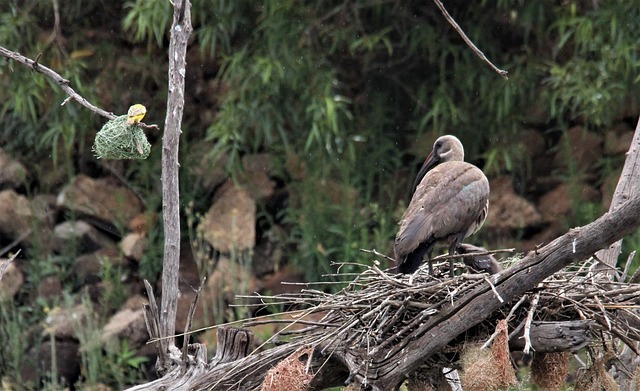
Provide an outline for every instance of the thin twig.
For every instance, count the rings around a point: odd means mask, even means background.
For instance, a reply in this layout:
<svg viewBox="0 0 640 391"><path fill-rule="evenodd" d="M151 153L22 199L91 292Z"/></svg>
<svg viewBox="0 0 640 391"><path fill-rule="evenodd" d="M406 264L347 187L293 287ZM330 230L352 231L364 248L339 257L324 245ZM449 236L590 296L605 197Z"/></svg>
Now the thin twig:
<svg viewBox="0 0 640 391"><path fill-rule="evenodd" d="M533 316L536 310L538 302L540 298L540 293L539 291L531 301L530 309L528 310L526 320L524 326L524 332L525 346L523 350L524 354L528 354L532 348L530 333L531 324L533 319Z"/></svg>
<svg viewBox="0 0 640 391"><path fill-rule="evenodd" d="M193 289L195 293L194 297L191 303L184 332L185 336L183 340L182 355L182 361L187 363L187 356L189 341L190 330L192 325L193 319L197 305L200 294L206 280L206 277L203 277L199 286L197 289Z"/></svg>
<svg viewBox="0 0 640 391"><path fill-rule="evenodd" d="M507 78L508 71L497 68L494 64L489 61L482 51L480 51L466 35L457 23L447 11L444 6L440 0L434 0L434 2L438 7L443 14L446 20L449 22L462 38L465 42L476 54L482 61L489 65L492 69L506 80Z"/></svg>
<svg viewBox="0 0 640 391"><path fill-rule="evenodd" d="M37 72L41 73L54 81L64 92L83 106L96 113L111 120L115 119L117 117L112 113L108 112L90 103L69 86L70 81L64 78L51 69L16 52L11 51L5 48L0 46L0 55L18 62L28 67Z"/></svg>
<svg viewBox="0 0 640 391"><path fill-rule="evenodd" d="M1 280L4 273L8 267L11 262L13 262L21 251L21 249L19 249L12 257L7 260L1 262L0 265L0 280Z"/></svg>

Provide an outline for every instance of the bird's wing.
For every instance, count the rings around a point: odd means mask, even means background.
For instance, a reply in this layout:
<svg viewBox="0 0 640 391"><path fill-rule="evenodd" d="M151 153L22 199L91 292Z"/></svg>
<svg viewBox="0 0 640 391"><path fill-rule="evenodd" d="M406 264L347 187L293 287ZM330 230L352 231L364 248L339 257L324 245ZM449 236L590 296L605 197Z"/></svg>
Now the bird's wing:
<svg viewBox="0 0 640 391"><path fill-rule="evenodd" d="M437 166L426 175L417 189L402 219L395 243L395 251L397 256L405 255L413 251L423 242L444 239L454 234L464 234L468 236L478 228L478 220L487 214L482 212L486 207L489 194L489 184L481 170L471 164L463 162L449 162Z"/></svg>

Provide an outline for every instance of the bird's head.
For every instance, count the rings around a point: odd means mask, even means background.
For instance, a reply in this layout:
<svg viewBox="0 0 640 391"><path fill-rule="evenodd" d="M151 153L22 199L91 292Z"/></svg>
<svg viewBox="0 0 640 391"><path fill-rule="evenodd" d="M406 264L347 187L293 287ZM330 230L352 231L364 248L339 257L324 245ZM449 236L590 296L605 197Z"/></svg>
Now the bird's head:
<svg viewBox="0 0 640 391"><path fill-rule="evenodd" d="M428 171L438 164L451 161L464 161L464 150L462 144L458 138L452 135L446 135L440 137L436 140L430 153L425 160L420 170L417 175L413 185L412 194Z"/></svg>

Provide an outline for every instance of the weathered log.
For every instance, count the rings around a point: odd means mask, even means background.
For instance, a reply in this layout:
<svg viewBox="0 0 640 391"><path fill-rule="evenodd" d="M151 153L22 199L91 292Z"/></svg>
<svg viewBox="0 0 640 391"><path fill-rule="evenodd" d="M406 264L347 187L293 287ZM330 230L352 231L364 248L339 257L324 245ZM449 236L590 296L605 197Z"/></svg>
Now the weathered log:
<svg viewBox="0 0 640 391"><path fill-rule="evenodd" d="M537 353L545 353L567 351L574 352L586 346L594 340L592 332L596 326L596 322L591 320L576 320L578 321L555 322L532 322L530 332L530 336L533 350ZM509 339L509 348L513 351L522 351L526 345L523 337L524 329Z"/></svg>
<svg viewBox="0 0 640 391"><path fill-rule="evenodd" d="M230 327L221 327L217 329L217 336L218 346L215 357L213 359L211 364L216 365L230 362L241 359L247 356L251 351L254 335L252 331L245 329Z"/></svg>

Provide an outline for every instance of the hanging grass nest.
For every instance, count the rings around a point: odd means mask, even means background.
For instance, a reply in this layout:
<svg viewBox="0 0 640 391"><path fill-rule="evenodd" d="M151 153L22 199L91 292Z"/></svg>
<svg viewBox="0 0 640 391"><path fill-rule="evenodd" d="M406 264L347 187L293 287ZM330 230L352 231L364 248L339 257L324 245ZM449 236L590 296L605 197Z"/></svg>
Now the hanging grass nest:
<svg viewBox="0 0 640 391"><path fill-rule="evenodd" d="M98 158L109 159L146 159L150 153L150 145L141 127L136 123L129 124L128 115L123 115L107 122L96 135L93 147L93 150Z"/></svg>

